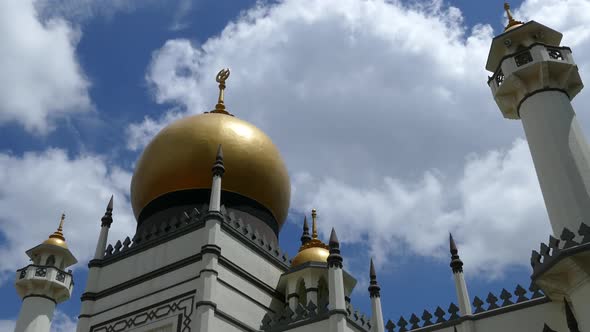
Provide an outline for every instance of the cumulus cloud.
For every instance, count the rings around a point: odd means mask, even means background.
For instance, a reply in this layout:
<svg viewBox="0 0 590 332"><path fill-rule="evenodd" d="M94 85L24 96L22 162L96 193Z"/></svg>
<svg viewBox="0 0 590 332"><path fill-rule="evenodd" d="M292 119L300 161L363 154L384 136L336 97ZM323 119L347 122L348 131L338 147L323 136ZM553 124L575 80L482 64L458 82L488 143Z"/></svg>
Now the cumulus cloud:
<svg viewBox="0 0 590 332"><path fill-rule="evenodd" d="M92 108L88 93L89 82L84 75L75 55L75 49L80 37L80 31L58 18L40 22L32 0L11 0L0 2L0 44L2 48L0 55L0 123L16 122L24 126L28 131L43 134L52 129L54 119L72 113L87 111Z"/></svg>
<svg viewBox="0 0 590 332"><path fill-rule="evenodd" d="M146 76L156 102L179 106L189 113L199 113L211 109L215 103L217 88L213 79L219 69L228 66L233 70L226 89L226 105L235 115L255 124L269 134L282 152L290 171L294 187L292 209L302 212L312 206L320 208L328 227L336 225L346 242L363 242L369 235L373 241L372 252L380 245L390 254L380 257L381 262L404 250L431 257L447 253L440 249L447 245L448 231L453 231L471 268L496 275L509 265L527 265L530 251L550 230L536 177L519 122L503 119L486 85L487 73L484 68L494 31L487 23L465 28L460 10L436 0L416 5L384 0L362 1L349 0L301 1L286 0L275 4L259 4L228 24L221 33L198 45L186 39L168 40L154 55ZM568 28L574 36L576 31L589 31L585 26L588 1L570 0L558 6L566 12L547 21L547 25ZM131 125L129 132L145 133L140 141L130 134L128 146L136 150L148 141L147 136L171 120L146 118L142 123ZM551 1L528 0L515 13L541 21L551 13ZM578 37L569 45L585 50L590 48L587 38ZM575 105L588 105L588 97L581 93ZM563 23L574 15L573 23Z"/></svg>
<svg viewBox="0 0 590 332"><path fill-rule="evenodd" d="M510 265L527 266L531 248L535 248L551 233L536 175L530 171L533 167L527 143L519 138L508 151L493 151L480 155L471 155L466 162L461 179L457 182L447 183L441 173L429 171L425 173L420 181L411 184L391 177L384 178L380 186L359 188L331 178L317 179L307 174L298 174L294 180L294 205L308 210L315 206L321 213L320 227L326 235L332 225L337 225L339 237L343 242L366 244L370 249L370 253L382 264L393 256L395 252L448 258L448 232L453 232L468 270L494 277L499 275L504 267Z"/></svg>
<svg viewBox="0 0 590 332"><path fill-rule="evenodd" d="M64 234L70 248L79 261L77 265L83 267L94 252L100 226L100 219L103 215L110 196L115 195L114 220L109 237L112 242L133 233L134 227L133 216L127 196L131 175L126 171L110 164L107 160L99 156L91 155L68 156L65 151L58 149L50 149L39 153L33 152L18 156L0 153L0 181L3 185L0 189L0 229L3 240L0 246L0 275L10 275L17 269L26 265L27 259L25 251L44 241L57 227L61 213L65 211L66 217Z"/></svg>
<svg viewBox="0 0 590 332"><path fill-rule="evenodd" d="M110 18L117 13L124 13L133 11L140 8L162 2L162 0L74 0L64 0L60 1L44 0L35 0L35 6L44 18L63 17L78 22L82 22L98 16Z"/></svg>

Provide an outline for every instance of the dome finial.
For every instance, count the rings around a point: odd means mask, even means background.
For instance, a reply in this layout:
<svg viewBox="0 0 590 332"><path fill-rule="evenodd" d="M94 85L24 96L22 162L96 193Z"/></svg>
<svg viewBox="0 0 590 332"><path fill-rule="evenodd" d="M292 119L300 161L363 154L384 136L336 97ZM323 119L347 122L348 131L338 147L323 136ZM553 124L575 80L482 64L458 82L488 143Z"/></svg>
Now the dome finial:
<svg viewBox="0 0 590 332"><path fill-rule="evenodd" d="M524 24L523 22L515 20L512 15L511 11L510 10L510 6L508 2L505 2L504 4L504 8L506 12L506 14L508 18L508 25L506 26L504 31L506 31L514 27L519 26Z"/></svg>
<svg viewBox="0 0 590 332"><path fill-rule="evenodd" d="M57 229L54 233L49 236L50 239L58 239L62 241L65 241L65 239L63 235L63 226L65 219L65 213L62 213L61 218L59 225Z"/></svg>
<svg viewBox="0 0 590 332"><path fill-rule="evenodd" d="M318 238L317 227L316 219L317 215L316 213L316 209L312 209L312 239L316 239Z"/></svg>
<svg viewBox="0 0 590 332"><path fill-rule="evenodd" d="M228 78L230 74L230 72L229 68L226 68L219 71L216 77L216 80L219 84L219 92L218 101L216 105L214 110L209 113L219 113L224 114L231 115L226 109L224 103L224 91L226 87L225 82Z"/></svg>

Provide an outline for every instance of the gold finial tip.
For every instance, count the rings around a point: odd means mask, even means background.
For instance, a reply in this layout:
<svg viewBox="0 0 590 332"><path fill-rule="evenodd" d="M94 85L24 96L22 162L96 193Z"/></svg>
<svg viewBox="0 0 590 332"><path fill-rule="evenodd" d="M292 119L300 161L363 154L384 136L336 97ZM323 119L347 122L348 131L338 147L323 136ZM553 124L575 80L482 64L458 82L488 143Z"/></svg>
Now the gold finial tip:
<svg viewBox="0 0 590 332"><path fill-rule="evenodd" d="M219 71L216 77L216 81L221 84L225 83L230 74L230 69L228 68L224 68Z"/></svg>
<svg viewBox="0 0 590 332"><path fill-rule="evenodd" d="M213 113L220 113L224 114L231 115L225 108L224 101L224 94L225 86L226 88L225 82L228 78L230 74L230 72L229 68L224 68L219 71L216 77L216 82L219 83L219 92L218 101L216 105L214 110L210 112Z"/></svg>

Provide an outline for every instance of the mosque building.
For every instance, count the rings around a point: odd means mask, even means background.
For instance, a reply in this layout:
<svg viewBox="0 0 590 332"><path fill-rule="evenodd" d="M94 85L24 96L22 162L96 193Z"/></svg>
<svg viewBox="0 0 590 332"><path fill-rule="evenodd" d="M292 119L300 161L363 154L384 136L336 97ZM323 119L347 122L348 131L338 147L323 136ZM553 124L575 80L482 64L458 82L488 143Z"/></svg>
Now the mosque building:
<svg viewBox="0 0 590 332"><path fill-rule="evenodd" d="M577 121L571 102L583 87L571 49L560 45L562 34L535 21L525 23L514 20L506 3L509 22L504 32L493 39L486 67L492 73L487 82L504 117L522 121L553 231L531 256L532 273L530 286L510 285L499 294L490 294L484 299L469 297L458 248L450 236L450 269L455 281L457 303L405 317L386 319L382 312L379 284L372 261L367 263L371 312L363 314L354 309L349 297L357 281L346 269L346 262L340 254L340 244L334 228L327 243L317 238L317 211L312 210L310 221L304 219L299 252L291 260L278 244L278 235L286 219L290 200L290 179L280 153L267 135L253 125L231 114L224 104L224 90L230 71L222 69L217 76L219 99L213 111L178 120L160 131L146 147L137 164L131 183L131 203L137 222L136 233L116 242L107 236L113 220L113 199L109 202L101 222L94 258L88 263L88 278L82 297L77 332L117 332L294 331L355 331L532 332L551 331L590 332L590 227L582 222L590 223L590 148ZM71 270L65 270L77 261L67 246L62 217L58 230L41 244L26 252L33 263L16 271L15 287L23 302L16 326L16 332L49 332L55 305L69 299L74 284Z"/></svg>

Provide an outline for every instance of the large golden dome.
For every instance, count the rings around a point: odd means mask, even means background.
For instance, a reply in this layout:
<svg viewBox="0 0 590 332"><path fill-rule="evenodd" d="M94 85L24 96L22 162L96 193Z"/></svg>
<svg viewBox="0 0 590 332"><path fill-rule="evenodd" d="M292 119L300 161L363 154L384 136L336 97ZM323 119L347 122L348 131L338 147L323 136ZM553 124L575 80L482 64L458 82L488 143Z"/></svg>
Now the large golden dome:
<svg viewBox="0 0 590 332"><path fill-rule="evenodd" d="M131 202L136 219L149 203L162 195L187 189L210 189L212 182L212 168L219 144L222 144L225 170L222 181L222 190L235 193L256 201L269 210L276 220L279 230L287 216L290 198L290 182L287 170L278 150L267 135L253 125L231 115L224 110L221 92L216 111L180 119L161 130L147 146L138 161L131 183Z"/></svg>

